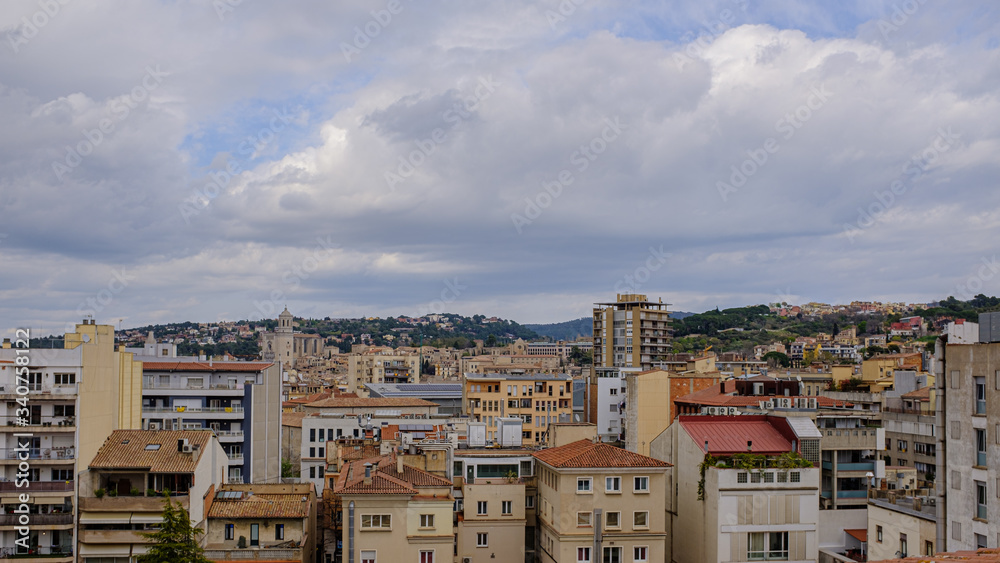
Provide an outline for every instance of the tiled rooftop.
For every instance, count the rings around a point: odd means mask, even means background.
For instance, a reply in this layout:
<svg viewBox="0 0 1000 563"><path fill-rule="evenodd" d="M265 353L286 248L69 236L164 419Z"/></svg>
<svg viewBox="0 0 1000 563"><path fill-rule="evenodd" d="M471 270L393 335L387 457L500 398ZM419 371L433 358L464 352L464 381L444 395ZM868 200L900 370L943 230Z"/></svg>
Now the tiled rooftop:
<svg viewBox="0 0 1000 563"><path fill-rule="evenodd" d="M139 469L155 473L186 473L194 471L198 460L209 444L213 432L209 430L161 431L147 430L116 430L107 439L89 465L90 469ZM177 442L182 439L187 439L195 448L193 453L178 452Z"/></svg>
<svg viewBox="0 0 1000 563"><path fill-rule="evenodd" d="M262 371L273 365L273 363L267 362L225 362L221 361L205 362L192 362L172 361L168 362L154 361L143 361L143 372L155 371L198 372L257 372Z"/></svg>
<svg viewBox="0 0 1000 563"><path fill-rule="evenodd" d="M451 481L403 463L403 471L398 473L395 454L377 457L353 461L346 465L338 477L334 491L338 494L418 494L421 487L436 487L450 489L453 485ZM367 462L373 464L370 484L365 484L364 466Z"/></svg>
<svg viewBox="0 0 1000 563"><path fill-rule="evenodd" d="M249 494L240 499L221 499L217 497L213 502L209 512L209 518L225 518L229 519L250 518L283 518L296 519L308 517L310 508L307 496L299 494L268 494Z"/></svg>
<svg viewBox="0 0 1000 563"><path fill-rule="evenodd" d="M717 416L681 415L678 420L682 428L692 439L699 448L705 451L705 442L708 442L708 452L715 454L725 454L744 453L748 451L747 442L752 440L752 454L778 455L792 450L792 445L774 425L785 424L785 419L756 415Z"/></svg>
<svg viewBox="0 0 1000 563"><path fill-rule="evenodd" d="M604 443L599 442L595 443L589 440L581 440L559 447L545 449L534 453L534 457L543 462L554 467L563 468L618 468L641 467L666 467L670 465L665 462Z"/></svg>

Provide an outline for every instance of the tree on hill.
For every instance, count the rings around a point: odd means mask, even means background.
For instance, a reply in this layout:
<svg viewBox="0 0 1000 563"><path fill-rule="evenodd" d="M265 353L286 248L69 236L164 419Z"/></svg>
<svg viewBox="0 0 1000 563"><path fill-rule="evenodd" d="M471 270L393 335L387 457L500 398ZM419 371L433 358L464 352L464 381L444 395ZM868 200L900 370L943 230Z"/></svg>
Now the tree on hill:
<svg viewBox="0 0 1000 563"><path fill-rule="evenodd" d="M203 530L193 527L188 513L178 501L175 507L168 494L164 500L163 522L159 530L150 533L140 532L140 535L152 541L146 553L137 557L137 563L212 563L209 559L205 557L203 549L198 545L197 537Z"/></svg>
<svg viewBox="0 0 1000 563"><path fill-rule="evenodd" d="M763 355L762 359L767 362L769 367L784 367L786 368L791 366L791 360L786 354L775 351L771 351Z"/></svg>

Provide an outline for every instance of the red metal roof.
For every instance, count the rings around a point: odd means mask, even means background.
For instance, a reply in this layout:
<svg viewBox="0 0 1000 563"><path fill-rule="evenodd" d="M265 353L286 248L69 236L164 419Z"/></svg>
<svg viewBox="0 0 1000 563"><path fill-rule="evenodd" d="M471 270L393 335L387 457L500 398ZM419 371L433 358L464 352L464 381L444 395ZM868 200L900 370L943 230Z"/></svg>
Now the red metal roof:
<svg viewBox="0 0 1000 563"><path fill-rule="evenodd" d="M717 454L725 454L744 453L748 451L747 442L752 440L752 453L759 454L776 455L792 451L792 445L773 424L779 423L776 419L761 415L715 416L682 416L678 418L682 428L704 452L706 442L708 442L708 453Z"/></svg>
<svg viewBox="0 0 1000 563"><path fill-rule="evenodd" d="M849 535L862 542L867 542L867 529L845 529L844 531Z"/></svg>

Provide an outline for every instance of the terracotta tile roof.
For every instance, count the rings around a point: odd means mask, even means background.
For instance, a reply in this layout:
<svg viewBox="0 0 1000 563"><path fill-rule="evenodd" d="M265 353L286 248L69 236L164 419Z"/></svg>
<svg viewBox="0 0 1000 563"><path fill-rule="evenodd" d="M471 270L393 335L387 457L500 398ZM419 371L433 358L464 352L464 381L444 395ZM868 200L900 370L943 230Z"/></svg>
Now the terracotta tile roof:
<svg viewBox="0 0 1000 563"><path fill-rule="evenodd" d="M996 548L984 548L977 551L959 551L955 552L939 553L933 556L915 556L902 559L895 559L872 561L872 563L934 563L952 561L962 561L970 563L1000 563L1000 549Z"/></svg>
<svg viewBox="0 0 1000 563"><path fill-rule="evenodd" d="M301 397L288 400L286 403L297 404L306 404L318 401L329 398L334 394L329 391L325 392L321 392L312 394L305 397Z"/></svg>
<svg viewBox="0 0 1000 563"><path fill-rule="evenodd" d="M901 395L901 398L905 399L926 400L930 400L930 395L931 387L927 386Z"/></svg>
<svg viewBox="0 0 1000 563"><path fill-rule="evenodd" d="M194 472L198 460L208 446L213 435L211 430L161 431L147 430L115 430L107 439L89 465L90 469L139 469L155 473L185 473ZM177 441L186 438L195 449L193 453L177 452ZM147 450L147 446L159 444L159 448Z"/></svg>
<svg viewBox="0 0 1000 563"><path fill-rule="evenodd" d="M426 400L411 398L354 398L340 396L342 397L332 397L306 404L305 406L312 408L368 408L391 407L437 407L437 404Z"/></svg>
<svg viewBox="0 0 1000 563"><path fill-rule="evenodd" d="M281 422L282 426L301 428L303 419L308 414L303 412L282 412Z"/></svg>
<svg viewBox="0 0 1000 563"><path fill-rule="evenodd" d="M274 364L270 362L232 362L214 361L210 364L209 362L186 362L174 361L170 362L150 361L143 361L143 371L209 372L257 372L262 371Z"/></svg>
<svg viewBox="0 0 1000 563"><path fill-rule="evenodd" d="M844 532L853 537L861 542L867 542L867 529L845 529Z"/></svg>
<svg viewBox="0 0 1000 563"><path fill-rule="evenodd" d="M251 494L239 500L222 499L216 498L213 502L209 514L209 518L278 518L299 519L308 517L310 508L307 496L299 494Z"/></svg>
<svg viewBox="0 0 1000 563"><path fill-rule="evenodd" d="M343 461L354 461L379 457L380 453L380 446L369 444L358 446L342 446L340 450L340 456Z"/></svg>
<svg viewBox="0 0 1000 563"><path fill-rule="evenodd" d="M453 482L411 466L403 464L403 473L397 473L395 454L373 458L363 459L351 462L341 471L334 489L335 494L396 494L417 495L420 487L437 487L451 489ZM372 464L371 484L364 484L364 466L367 462Z"/></svg>
<svg viewBox="0 0 1000 563"><path fill-rule="evenodd" d="M640 467L666 467L671 465L665 462L604 443L595 443L589 440L580 440L575 442L554 448L550 448L534 453L534 457L551 466L561 468L617 468Z"/></svg>
<svg viewBox="0 0 1000 563"><path fill-rule="evenodd" d="M792 451L792 444L773 424L784 424L783 419L757 415L723 416L687 416L681 415L678 420L682 428L702 451L705 451L705 441L709 443L709 451L714 454L747 453L747 440L752 441L752 453L758 454L775 455Z"/></svg>

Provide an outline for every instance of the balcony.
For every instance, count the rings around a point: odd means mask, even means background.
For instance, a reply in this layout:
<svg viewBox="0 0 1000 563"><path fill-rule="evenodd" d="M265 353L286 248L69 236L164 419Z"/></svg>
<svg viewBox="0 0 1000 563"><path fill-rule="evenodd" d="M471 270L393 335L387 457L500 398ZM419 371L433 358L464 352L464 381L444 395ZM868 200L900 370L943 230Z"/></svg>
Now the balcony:
<svg viewBox="0 0 1000 563"><path fill-rule="evenodd" d="M143 387L143 394L148 395L182 396L201 397L207 396L212 397L228 396L229 397L243 397L245 392L243 385L216 384L205 387L194 387L183 385L158 385L154 384Z"/></svg>
<svg viewBox="0 0 1000 563"><path fill-rule="evenodd" d="M80 529L78 533L80 542L96 544L109 543L119 544L124 543L146 543L148 540L139 535L138 532L130 530L104 530Z"/></svg>
<svg viewBox="0 0 1000 563"><path fill-rule="evenodd" d="M57 432L76 433L75 420L61 417L57 420L29 420L27 425L17 425L17 417L9 416L6 421L7 427L15 427L17 432L32 433Z"/></svg>
<svg viewBox="0 0 1000 563"><path fill-rule="evenodd" d="M63 401L76 399L77 393L77 389L76 385L68 385L64 386L57 386L47 387L36 390L29 390L27 397L29 401L48 400L58 400ZM15 400L25 395L16 394L16 386L8 384L0 387L0 400Z"/></svg>
<svg viewBox="0 0 1000 563"><path fill-rule="evenodd" d="M885 431L881 428L861 427L863 428L819 428L822 435L821 442L821 450L884 450L885 444Z"/></svg>
<svg viewBox="0 0 1000 563"><path fill-rule="evenodd" d="M177 416L181 418L189 417L191 418L242 419L244 415L244 408L240 405L229 407L148 407L144 406L142 410L143 416L162 415L167 414Z"/></svg>
<svg viewBox="0 0 1000 563"><path fill-rule="evenodd" d="M73 563L73 557L72 550L67 546L62 547L54 546L52 547L42 547L38 548L38 553L22 554L17 554L13 552L12 548L3 548L0 558L4 558L24 560L40 560L49 563Z"/></svg>
<svg viewBox="0 0 1000 563"><path fill-rule="evenodd" d="M161 513L164 506L164 497L126 496L111 497L107 495L101 498L80 496L78 512L92 511L99 512L150 512ZM190 499L188 495L171 493L172 502L181 504L186 510L190 510Z"/></svg>
<svg viewBox="0 0 1000 563"><path fill-rule="evenodd" d="M242 465L244 462L244 458L243 454L228 454L228 458L230 462L230 465Z"/></svg>
<svg viewBox="0 0 1000 563"><path fill-rule="evenodd" d="M60 526L73 524L73 513L65 513L63 514L27 514L29 527L48 526ZM2 514L0 517L0 527L21 526L20 518L26 515L14 514Z"/></svg>
<svg viewBox="0 0 1000 563"><path fill-rule="evenodd" d="M244 439L244 431L217 431L215 434L221 442L242 442Z"/></svg>
<svg viewBox="0 0 1000 563"><path fill-rule="evenodd" d="M26 449L16 448L0 448L0 462L7 463L15 463L21 461L21 458L27 455L27 460L60 462L65 463L75 460L75 448L69 447L64 448L30 448Z"/></svg>
<svg viewBox="0 0 1000 563"><path fill-rule="evenodd" d="M233 549L229 550L221 549L206 549L204 555L209 559L213 561L245 561L249 560L258 561L275 561L302 560L303 552L301 548L294 549L282 548L261 548L259 549Z"/></svg>

